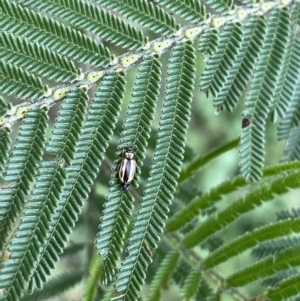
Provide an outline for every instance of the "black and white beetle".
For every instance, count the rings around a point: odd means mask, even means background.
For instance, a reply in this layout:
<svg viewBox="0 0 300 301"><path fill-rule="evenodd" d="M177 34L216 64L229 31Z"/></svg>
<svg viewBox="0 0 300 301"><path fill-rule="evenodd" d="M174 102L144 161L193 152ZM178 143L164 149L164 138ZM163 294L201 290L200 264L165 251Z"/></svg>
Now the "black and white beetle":
<svg viewBox="0 0 300 301"><path fill-rule="evenodd" d="M136 169L137 163L135 157L135 151L131 148L127 148L124 154L124 156L120 164L119 171L119 178L122 189L124 191L128 188L130 184L134 177Z"/></svg>
<svg viewBox="0 0 300 301"><path fill-rule="evenodd" d="M133 147L128 147L125 151L123 155L123 158L120 164L118 176L119 176L120 185L121 185L123 192L127 189L134 178L136 170L137 164L137 162L135 158L135 153L136 153ZM143 126L140 132L135 139L133 145L134 145L138 138L141 134L143 131Z"/></svg>

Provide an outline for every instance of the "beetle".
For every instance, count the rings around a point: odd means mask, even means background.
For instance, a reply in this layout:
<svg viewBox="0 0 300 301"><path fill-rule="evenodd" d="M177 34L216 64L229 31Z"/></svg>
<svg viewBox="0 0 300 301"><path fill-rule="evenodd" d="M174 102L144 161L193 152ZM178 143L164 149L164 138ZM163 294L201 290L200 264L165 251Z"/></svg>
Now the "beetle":
<svg viewBox="0 0 300 301"><path fill-rule="evenodd" d="M133 148L127 148L124 153L124 156L120 164L119 171L119 180L123 191L125 191L129 186L134 177L136 169L137 163L135 157L135 152Z"/></svg>
<svg viewBox="0 0 300 301"><path fill-rule="evenodd" d="M128 147L123 154L123 158L120 164L118 174L119 180L123 191L125 191L129 186L134 178L136 170L137 164L137 162L135 158L136 153L133 147ZM135 143L138 139L139 137L142 133L144 129L144 127L143 126L141 130L135 139L133 145L135 145Z"/></svg>

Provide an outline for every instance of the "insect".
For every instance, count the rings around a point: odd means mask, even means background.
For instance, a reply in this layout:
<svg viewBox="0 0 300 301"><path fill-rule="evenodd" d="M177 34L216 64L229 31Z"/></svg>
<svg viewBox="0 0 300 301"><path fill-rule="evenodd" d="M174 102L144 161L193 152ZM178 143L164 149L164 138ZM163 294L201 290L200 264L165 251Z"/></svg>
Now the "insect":
<svg viewBox="0 0 300 301"><path fill-rule="evenodd" d="M122 189L124 191L128 188L130 184L134 177L136 169L137 163L135 157L135 152L133 148L127 148L125 152L119 168L119 178Z"/></svg>
<svg viewBox="0 0 300 301"><path fill-rule="evenodd" d="M252 118L243 118L242 123L242 128L245 128L250 125L254 123L253 122Z"/></svg>
<svg viewBox="0 0 300 301"><path fill-rule="evenodd" d="M124 191L128 188L134 177L136 171L137 163L137 162L135 158L135 151L133 147L130 147L125 150L122 161L121 161L119 169L119 175L118 173L120 184L121 186L123 191ZM141 134L143 130L143 127L139 135L136 137L135 142Z"/></svg>

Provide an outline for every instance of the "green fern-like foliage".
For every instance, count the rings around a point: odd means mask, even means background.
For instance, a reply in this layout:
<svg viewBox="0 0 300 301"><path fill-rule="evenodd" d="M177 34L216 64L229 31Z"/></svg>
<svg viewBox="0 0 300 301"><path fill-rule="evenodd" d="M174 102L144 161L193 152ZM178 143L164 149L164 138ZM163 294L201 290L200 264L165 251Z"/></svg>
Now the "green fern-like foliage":
<svg viewBox="0 0 300 301"><path fill-rule="evenodd" d="M224 300L229 298L241 300L296 300L300 294L299 254L300 213L298 208L291 210L288 202L275 220L272 216L276 202L300 188L300 87L299 43L300 0L249 1L213 0L206 1L188 0L0 0L0 301L44 300L70 289L83 280L81 300L174 300L174 294L183 300ZM210 133L203 118L196 119L198 94L210 98L216 114L226 116L241 110L239 132L224 143L214 143L231 130L231 125ZM227 167L224 157L235 150L240 172L207 189L199 176L216 160L223 160L216 173L221 174ZM279 164L264 167L268 154L269 120L277 127L277 138L286 142ZM211 140L210 149L206 154L201 148L194 150L186 142L190 124L193 137L193 124L197 124L196 140ZM58 260L63 257L69 263L67 274ZM258 218L265 208L272 208L272 214ZM251 283L258 286L251 290L243 287ZM54 268L60 275L52 278ZM241 263L236 270L236 260Z"/></svg>
<svg viewBox="0 0 300 301"><path fill-rule="evenodd" d="M135 155L140 163L145 156L147 138L149 138L149 126L153 118L155 103L157 100L159 90L160 70L160 65L158 60L149 58L142 63L138 71L132 93L132 98L127 112L128 116L125 121L123 135L119 148L121 150L135 141L136 145ZM125 225L130 224L129 213L132 209L133 200L130 194L124 193L120 190L118 179L118 168L116 168L115 173L111 182L111 188L107 197L108 201L106 204L105 212L110 212L113 208L118 207L118 211L115 211L115 214L104 215L99 236L96 242L96 247L104 257L104 277L102 277L104 281L111 278L115 273L116 263L119 257L117 250L121 251L121 241L124 240L126 229ZM120 164L120 160L116 160L116 167ZM114 227L115 224L119 224L123 227ZM132 185L136 184L134 180ZM140 132L136 132L138 128Z"/></svg>

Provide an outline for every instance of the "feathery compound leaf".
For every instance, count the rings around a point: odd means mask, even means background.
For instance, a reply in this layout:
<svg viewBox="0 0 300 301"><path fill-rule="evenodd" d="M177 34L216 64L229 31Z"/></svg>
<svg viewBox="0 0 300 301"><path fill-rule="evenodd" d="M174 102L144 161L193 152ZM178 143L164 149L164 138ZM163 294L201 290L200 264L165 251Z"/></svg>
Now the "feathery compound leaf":
<svg viewBox="0 0 300 301"><path fill-rule="evenodd" d="M177 268L174 272L173 276L172 277L175 282L179 285L181 285L188 275L189 272L192 268L191 263L187 261L184 257L182 257L178 264ZM158 248L155 252L155 260L159 255L157 254L165 254L171 251L169 250L162 250L159 246ZM155 261L154 263L150 265L149 269L154 269L153 275L157 268L156 266L155 268ZM168 242L170 246L169 247L172 251L174 248L174 242L172 242L171 240ZM158 245L160 246L166 240L162 240L162 242ZM158 263L157 267L159 265Z"/></svg>
<svg viewBox="0 0 300 301"><path fill-rule="evenodd" d="M215 10L215 11L222 12L230 10L234 8L233 0L207 0L206 3L211 6L211 8Z"/></svg>
<svg viewBox="0 0 300 301"><path fill-rule="evenodd" d="M76 68L73 62L46 48L36 43L29 43L26 39L14 36L13 34L2 32L0 35L0 59L9 63L14 64L21 68L23 68L30 72L34 72L44 77L58 81L70 81L76 79L80 72L80 70Z"/></svg>
<svg viewBox="0 0 300 301"><path fill-rule="evenodd" d="M181 183L193 176L195 171L199 170L201 168L205 165L209 163L214 159L219 156L237 147L238 146L239 138L231 141L225 144L220 147L216 148L211 151L206 155L202 156L200 156L186 167L181 173L178 182Z"/></svg>
<svg viewBox="0 0 300 301"><path fill-rule="evenodd" d="M300 218L292 219L276 222L263 227L258 228L239 237L232 242L221 247L214 252L206 258L203 262L203 266L206 268L211 268L227 260L232 257L237 255L248 249L257 245L262 242L279 237L289 235L295 233L300 233Z"/></svg>
<svg viewBox="0 0 300 301"><path fill-rule="evenodd" d="M96 247L103 258L103 263L101 277L102 283L106 283L112 279L116 272L116 268L117 264L120 259L120 254L124 241L131 212L134 199L129 193L122 193L120 184L115 182L116 186L111 187L107 197L107 201L104 206L103 215L101 218L100 230L96 242Z"/></svg>
<svg viewBox="0 0 300 301"><path fill-rule="evenodd" d="M84 124L78 143L74 159L71 161L71 165L66 168L67 179L60 199L58 208L54 214L49 236L39 257L38 263L30 282L31 290L35 283L39 289L46 280L46 275L50 275L51 271L54 267L65 247L68 238L74 227L81 209L91 189L91 186L96 179L99 167L114 129L120 109L120 105L124 94L124 74L119 74L113 73L105 76L101 84L94 97L94 102L91 106L88 117Z"/></svg>
<svg viewBox="0 0 300 301"><path fill-rule="evenodd" d="M255 2L252 0L240 0L240 2L244 4L249 4L247 5L252 4Z"/></svg>
<svg viewBox="0 0 300 301"><path fill-rule="evenodd" d="M200 37L199 42L198 50L203 56L204 57L213 55L217 50L218 48L219 36L219 32L220 31L213 29L203 33Z"/></svg>
<svg viewBox="0 0 300 301"><path fill-rule="evenodd" d="M8 108L8 103L3 99L4 98L0 96L0 117L6 115ZM1 124L1 117L0 119L0 126Z"/></svg>
<svg viewBox="0 0 300 301"><path fill-rule="evenodd" d="M117 300L135 300L146 276L145 269L151 261L151 249L156 248L156 243L159 241L169 209L177 183L176 181L179 175L185 143L185 136L187 129L190 111L190 105L192 98L192 92L194 83L195 61L195 53L190 43L176 45L173 50L168 66L165 95L160 124L157 143L154 154L154 163L151 167L150 176L147 181L142 204L129 239L128 256L122 263L115 287L119 295L113 298Z"/></svg>
<svg viewBox="0 0 300 301"><path fill-rule="evenodd" d="M184 301L188 301L195 297L199 287L201 279L201 274L200 270L192 270L186 278L184 284L182 288L182 296Z"/></svg>
<svg viewBox="0 0 300 301"><path fill-rule="evenodd" d="M300 82L300 63L298 59L300 55L300 41L294 38L291 51L290 64L288 69L287 74L282 91L281 97L279 100L276 108L279 115L282 119L278 127L278 139L288 138L290 132L293 126L298 126L300 119L300 108L299 104L300 92L299 86Z"/></svg>
<svg viewBox="0 0 300 301"><path fill-rule="evenodd" d="M287 238L283 238L269 241L261 244L254 249L252 251L252 255L257 259L262 259L268 256L273 255L271 256L276 256L282 251L288 248L294 247L298 245L300 245L300 237L285 237Z"/></svg>
<svg viewBox="0 0 300 301"><path fill-rule="evenodd" d="M40 78L34 76L21 68L16 67L8 63L6 63L0 60L0 92L5 94L9 96L15 94L15 96L23 99L28 98L37 98L42 96L47 90L47 86L43 84Z"/></svg>
<svg viewBox="0 0 300 301"><path fill-rule="evenodd" d="M218 231L225 228L230 223L239 218L243 214L255 208L265 202L274 200L274 194L283 194L287 192L289 188L296 188L300 187L300 173L295 172L285 177L273 180L270 184L265 184L249 193L244 197L239 198L238 200L216 215L208 218L207 220L200 225L196 227L186 235L183 240L183 244L186 248L190 248L203 241L208 237Z"/></svg>
<svg viewBox="0 0 300 301"><path fill-rule="evenodd" d="M140 66L133 85L132 96L127 112L127 117L124 124L124 130L122 133L121 143L118 148L121 150L133 147L135 152L135 158L139 164L144 159L148 140L150 136L151 126L154 116L155 108L159 93L161 73L160 69L161 65L157 58L148 57ZM103 267L102 281L111 280L115 272L116 265L119 260L119 252L121 251L127 228L124 226L129 224L130 220L130 213L132 209L133 199L129 193L122 192L118 178L118 172L120 159L115 161L115 172L112 177L111 186L102 215L98 238L95 243L97 249L104 258ZM136 185L134 179L131 185ZM140 172L136 171L136 175Z"/></svg>
<svg viewBox="0 0 300 301"><path fill-rule="evenodd" d="M171 232L175 231L183 227L193 220L197 216L199 215L201 210L207 209L215 203L221 200L223 196L237 190L242 187L248 184L243 177L237 177L232 180L227 180L218 185L217 187L210 189L211 190L202 196L197 197L191 202L168 220L166 229Z"/></svg>
<svg viewBox="0 0 300 301"><path fill-rule="evenodd" d="M274 123L277 119L277 115L273 113L278 111L275 109L277 108L278 102L280 99L281 92L284 87L284 80L286 79L287 73L289 67L292 49L292 45L294 38L292 35L292 29L294 32L294 30L291 25L287 34L287 45L285 45L282 60L275 84L275 88L273 92L273 96L271 102L271 107L274 111L271 111L271 119ZM286 108L288 107L287 105Z"/></svg>
<svg viewBox="0 0 300 301"><path fill-rule="evenodd" d="M157 5L154 5L151 1L145 0L96 0L96 2L102 5L108 9L115 11L119 14L124 17L132 20L138 23L139 25L144 26L157 33L161 33L164 35L169 35L177 31L180 27L176 25L175 19L172 16Z"/></svg>
<svg viewBox="0 0 300 301"><path fill-rule="evenodd" d="M231 180L227 180L223 182L200 197L196 197L196 198L168 220L166 229L169 231L174 231L179 229L191 222L193 218L199 215L201 211L210 207L222 199L223 196L231 193L248 184L246 180L239 176ZM270 167L264 169L263 173L263 177L267 177L279 175L285 172L290 171L296 171L300 166L300 162L289 162L291 163L280 164Z"/></svg>
<svg viewBox="0 0 300 301"><path fill-rule="evenodd" d="M7 160L9 155L10 145L11 142L9 134L10 130L5 128L1 128L0 131L0 178L1 180L3 176L3 172L5 168L6 162Z"/></svg>
<svg viewBox="0 0 300 301"><path fill-rule="evenodd" d="M251 282L256 281L261 278L263 278L274 274L277 272L288 269L291 267L295 267L300 265L300 246L296 246L296 247L288 249L283 251L275 257L276 256L270 256L260 261L233 274L226 279L227 285L234 287L243 286Z"/></svg>
<svg viewBox="0 0 300 301"><path fill-rule="evenodd" d="M214 96L218 93L228 75L229 70L235 63L236 58L237 58L242 39L242 34L241 25L238 23L230 23L225 26L224 31L220 33L219 38L219 43L217 52L212 56L210 58L206 66L204 71L201 76L200 89L209 92Z"/></svg>
<svg viewBox="0 0 300 301"><path fill-rule="evenodd" d="M242 29L240 23L234 23L231 37L229 39L222 57L216 70L211 80L210 86L209 86L208 90L213 96L217 96L221 91L221 89L225 89L229 79L235 66L238 64L239 54L241 50L243 34Z"/></svg>
<svg viewBox="0 0 300 301"><path fill-rule="evenodd" d="M300 23L300 7L299 2L295 1L297 2L293 5L297 6L296 14L293 16L293 19L295 19L295 23L299 25Z"/></svg>
<svg viewBox="0 0 300 301"><path fill-rule="evenodd" d="M46 148L46 152L57 155L69 165L74 156L75 149L83 122L85 117L85 113L88 102L88 96L82 89L77 89L69 93L67 97L62 104L59 111L59 115L56 119L52 133L52 136Z"/></svg>
<svg viewBox="0 0 300 301"><path fill-rule="evenodd" d="M266 36L255 72L251 84L250 90L247 95L245 102L246 109L244 113L245 117L254 119L252 124L242 129L239 155L240 157L240 173L247 179L253 181L259 179L262 173L261 170L263 166L264 158L265 129L266 119L269 112L276 85L279 75L285 52L285 46L288 42L290 26L289 15L285 9L272 12L269 18L268 26Z"/></svg>
<svg viewBox="0 0 300 301"><path fill-rule="evenodd" d="M210 300L211 297L212 299L213 292L212 288L209 285L206 281L206 280L202 278L200 282L200 287L199 285L198 291L196 296L196 300L206 301Z"/></svg>
<svg viewBox="0 0 300 301"><path fill-rule="evenodd" d="M5 31L18 35L45 46L73 60L94 65L107 65L113 58L108 49L102 45L97 43L91 38L54 20L41 15L37 13L7 0L0 0L0 28Z"/></svg>
<svg viewBox="0 0 300 301"><path fill-rule="evenodd" d="M197 0L153 0L153 2L155 2L166 7L167 9L171 11L175 14L191 22L200 22L205 20L206 18L205 7Z"/></svg>
<svg viewBox="0 0 300 301"><path fill-rule="evenodd" d="M8 188L0 190L0 221L1 225L0 230L0 250L2 250L7 236L15 219L19 213L27 199L30 187L35 177L38 164L42 160L43 150L43 145L45 141L45 134L47 126L47 115L45 111L36 109L29 112L19 132L16 145L10 155L3 179L4 183L8 184Z"/></svg>
<svg viewBox="0 0 300 301"><path fill-rule="evenodd" d="M300 162L294 161L295 162L282 163L267 167L263 170L263 177L275 176L281 174L292 171L298 171L298 169L300 166Z"/></svg>
<svg viewBox="0 0 300 301"><path fill-rule="evenodd" d="M274 275L267 278L262 281L262 285L265 287L278 287L279 283L280 283L285 279L290 278L290 277L298 274L298 272L297 268L289 268L288 270L284 270L279 272Z"/></svg>
<svg viewBox="0 0 300 301"><path fill-rule="evenodd" d="M300 291L300 275L295 275L297 276L293 276L288 279L281 282L277 288L268 290L267 296L271 298L272 301L277 301L286 300L291 297L294 296L299 295Z"/></svg>
<svg viewBox="0 0 300 301"><path fill-rule="evenodd" d="M154 118L156 103L157 102L160 90L161 72L161 64L158 60L158 56L147 57L141 64L134 82L129 106L127 112L128 118L125 119L124 128L118 149L121 150L130 146L134 146L133 143L137 143L135 151L138 161L144 160L147 146L147 141L150 137L151 125ZM138 130L137 137L134 133ZM139 170L135 173L139 175ZM134 185L135 181L133 180L132 184Z"/></svg>
<svg viewBox="0 0 300 301"><path fill-rule="evenodd" d="M300 217L300 208L294 209L296 208L292 208L289 210L283 210L279 212L277 212L277 220L282 220L292 218Z"/></svg>
<svg viewBox="0 0 300 301"><path fill-rule="evenodd" d="M60 196L65 177L65 173L62 167L60 167L58 162L43 162L39 170L39 174L28 207L25 211L15 237L10 244L9 251L12 255L10 259L4 262L0 271L0 288L4 289L5 293L3 300L14 301L20 297L25 286L26 282L28 282L37 260L40 252L47 238L47 232L50 227L51 217L57 206L57 201Z"/></svg>
<svg viewBox="0 0 300 301"><path fill-rule="evenodd" d="M266 25L263 19L255 16L250 21L245 27L244 30L243 38L239 52L233 65L229 70L223 85L213 100L215 106L221 111L225 110L232 111L236 106L246 87L251 76L264 41L266 30Z"/></svg>
<svg viewBox="0 0 300 301"><path fill-rule="evenodd" d="M115 44L115 45L130 49L141 47L147 42L141 31L137 31L134 27L126 23L119 18L105 10L100 9L96 6L86 1L82 0L18 0L19 3L23 3L27 6L32 6L32 8L40 10L68 21L78 28L89 31L108 41Z"/></svg>
<svg viewBox="0 0 300 301"><path fill-rule="evenodd" d="M291 101L289 105L288 109L280 123L278 127L278 132L277 132L279 140L283 139L287 139L287 145L288 151L293 151L297 144L298 140L298 126L300 119L300 107L299 105L300 91L299 87L300 83L300 75L299 75L296 81L295 86L298 88L293 92L295 92L290 100Z"/></svg>
<svg viewBox="0 0 300 301"><path fill-rule="evenodd" d="M146 301L154 301L158 300L156 296L161 296L161 291L164 286L166 286L170 279L174 271L177 267L177 265L179 261L179 255L178 251L174 250L167 254L158 269L155 276L151 283L150 288L150 295L151 296L147 297Z"/></svg>
<svg viewBox="0 0 300 301"><path fill-rule="evenodd" d="M90 284L87 298L94 299L96 292L102 295L102 289L95 285L100 279L111 280L119 263L128 232L127 225L133 221L130 217L133 201L131 188L122 194L117 172L120 161L125 158L120 149L134 147L136 163L144 160L154 113L154 104L159 90L160 68L157 57L149 58L155 52L161 54L175 47L169 65L165 96L153 165L147 182L142 204L129 239L128 256L123 260L114 291L109 287L104 300L136 300L147 275L152 278L159 264L151 270L146 270L152 259L152 253L162 234L177 183L183 158L184 146L193 88L195 56L190 42L182 46L187 39L193 41L203 33L212 30L213 34L202 43L202 48L214 57L219 45L216 40L216 29L223 28L226 23L246 21L250 16L291 5L298 0L280 0L261 2L210 18L197 0L149 0L102 0L117 12L114 16L91 0L0 0L0 23L4 48L0 46L0 61L36 72L41 72L54 79L71 80L78 73L74 65L74 60L94 62L101 60L106 67L98 65L96 72L88 72L75 80L50 90L41 98L12 107L0 121L0 126L14 124L9 116L22 119L30 109L46 102L51 105L62 98L55 97L65 89L72 92L65 95L61 115L57 118L55 128L47 150L55 155L56 161L50 164L62 163L66 179L59 179L52 174L44 182L58 181L60 189L55 189L50 206L40 202L38 211L30 201L24 207L24 200L32 189L37 190L32 182L37 180L36 168L41 158L32 169L28 163L29 181L24 174L14 197L21 199L9 206L15 207L13 214L9 211L7 218L15 219L19 215L18 224L11 232L11 223L3 230L1 221L0 238L4 230L12 242L10 250L8 239L4 237L3 252L0 256L0 282L6 292L5 300L16 301L30 278L30 291L36 286L41 288L63 251L98 172L99 166L112 135L120 109L121 98L124 93L124 79L117 79L113 70L123 76L122 71L143 64L135 81L124 130L120 141L118 158L115 162L107 205L105 209L98 242L105 241L100 249L105 264L102 270L96 264L96 271ZM257 92L263 98L271 81L272 94L265 102L253 104L259 118L264 119L279 102L280 82L298 74L289 68L291 62L283 59L291 53L296 57L295 40L291 41L290 23L295 23L293 13L285 24L284 12L278 12L278 27L270 16L275 26L269 31L265 30L267 25L258 17L242 28L240 24L230 25L233 29L227 40L223 39L220 47L225 49L216 67L212 67L208 89L216 96L215 103L219 110L234 108L240 95L246 88L253 73L261 71L255 63L265 65L271 62L261 74L265 86ZM281 183L274 181L271 188L254 192L211 218L214 204L227 194L247 185L246 179L239 177L223 183L200 198L197 194L191 199L192 189L180 203L184 210L172 207L172 214L178 212L171 221L170 228L177 229L189 222L204 208L208 222L203 224L206 246L219 240L211 235L260 203L273 198L273 193L290 186L297 186L290 173L287 178L291 183ZM239 241L223 246L204 261L204 274L207 264L218 264L247 249L275 236L300 232L300 221L283 221L242 236ZM228 292L231 296L239 291L226 286L225 279L217 284L217 291L214 295L200 273L192 276L195 286L186 292L186 299L207 300L212 295L213 300L220 300L220 295ZM113 43L140 50L127 53L113 60L113 56L103 50L102 55L97 55L96 39L87 39L72 27L101 34ZM133 27L121 21L121 15L163 34L170 32L168 39L160 38L150 43ZM96 83L101 85L100 101L93 104L83 127L87 98L82 90L82 96L73 95L74 88L81 86L83 90L92 89ZM259 157L259 143L265 142L263 134L253 138L253 127L260 131L265 128L265 120L244 115L252 119L248 137L252 138L258 148L250 155ZM185 264L180 264L173 275L178 286L188 276L193 260L188 251ZM201 23L191 24L175 32L172 25L176 26L173 18L166 14L167 10L177 12L179 17L186 17ZM300 152L298 145L298 134L296 130L291 135L287 157L295 158ZM288 169L286 165L266 171L265 176L276 175L299 168L299 162L294 162ZM213 152L188 166L189 178L194 170L207 163L217 153ZM242 272L233 281L249 282L257 276L257 270L249 268L248 273ZM272 270L272 261L268 262L265 273L282 272L283 265L293 258L287 257L275 262L277 271ZM211 5L221 11L233 6L232 0L208 0ZM146 168L137 168L131 185L138 188L140 173L147 174L150 164L146 161ZM271 41L271 31L275 40L280 42L265 56L263 45ZM157 300L161 294L160 288L165 281L157 281L150 298ZM167 267L162 267L162 276L169 276L176 265L169 259ZM4 146L3 154L5 158L0 158L0 181L6 159L8 146ZM0 200L0 216L8 208L5 203L10 195L0 191L5 198L3 208ZM10 182L1 189L13 191ZM23 156L32 145L18 151ZM159 252L158 263L166 250L162 248ZM208 271L205 277L214 278L213 271ZM281 108L282 112L291 104L287 101ZM36 145L35 152L41 152L42 145ZM229 91L233 91L236 100L231 100ZM113 156L112 146L108 154L110 161ZM39 191L39 202L42 198L43 186ZM31 62L24 59L23 54L32 58ZM185 206L184 199L194 200ZM55 210L54 198L60 202ZM32 218L39 227L33 228ZM42 17L36 11L52 17ZM295 124L289 127L287 133L291 132ZM191 224L184 234L192 228L196 224ZM85 105L80 104L79 97L83 99ZM26 9L27 5L31 5L32 11ZM11 49L16 52L14 56L10 54ZM7 76L7 91L10 83ZM296 98L297 90L291 94ZM52 65L57 57L58 64ZM14 170L22 170L19 165ZM257 269L264 267L258 264ZM104 21L106 25L98 24Z"/></svg>
<svg viewBox="0 0 300 301"><path fill-rule="evenodd" d="M21 301L38 301L47 300L56 296L73 287L81 281L84 275L84 272L79 270L79 271L76 270L71 272L69 271L56 277L52 279L44 286L43 290L39 291L35 291L35 292L31 294L26 294L22 299L21 297Z"/></svg>
<svg viewBox="0 0 300 301"><path fill-rule="evenodd" d="M282 161L291 161L300 159L300 127L296 127L291 130L288 140L286 142L286 146L284 150L284 156L282 159ZM300 98L300 93L299 96Z"/></svg>
<svg viewBox="0 0 300 301"><path fill-rule="evenodd" d="M278 81L277 89L274 93L275 112L277 113L279 117L283 118L289 106L294 100L293 100L296 88L297 87L296 82L300 75L300 64L298 58L300 54L299 42L296 36L295 24L291 24L294 25L291 29L291 31L288 43L285 48L286 50L284 58L284 66L282 69L281 76ZM297 14L297 10L299 9L299 5L294 5L290 11L291 17Z"/></svg>
<svg viewBox="0 0 300 301"><path fill-rule="evenodd" d="M101 272L102 272L102 266L103 262L101 257L95 252L94 251L93 257L90 264L89 272L89 276L86 281L83 301L94 301L96 296L97 290L97 284L99 280Z"/></svg>

